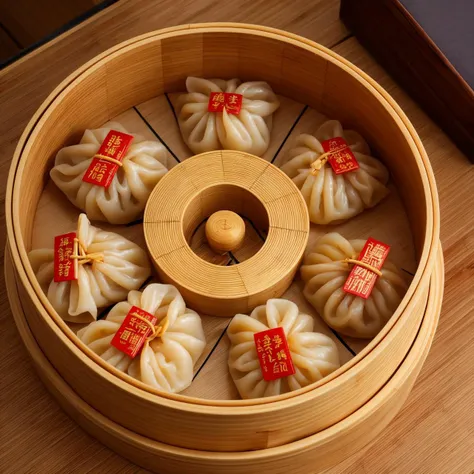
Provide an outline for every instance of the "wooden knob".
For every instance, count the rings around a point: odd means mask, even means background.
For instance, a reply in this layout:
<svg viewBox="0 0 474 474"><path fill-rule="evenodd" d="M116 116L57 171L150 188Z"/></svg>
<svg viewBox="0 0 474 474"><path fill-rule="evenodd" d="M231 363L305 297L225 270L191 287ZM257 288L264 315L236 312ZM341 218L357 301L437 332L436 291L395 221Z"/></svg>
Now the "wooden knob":
<svg viewBox="0 0 474 474"><path fill-rule="evenodd" d="M206 224L205 231L207 240L209 245L215 252L220 253L235 250L242 244L245 234L245 224L242 218L237 214L231 211L224 210L216 212L210 216Z"/></svg>

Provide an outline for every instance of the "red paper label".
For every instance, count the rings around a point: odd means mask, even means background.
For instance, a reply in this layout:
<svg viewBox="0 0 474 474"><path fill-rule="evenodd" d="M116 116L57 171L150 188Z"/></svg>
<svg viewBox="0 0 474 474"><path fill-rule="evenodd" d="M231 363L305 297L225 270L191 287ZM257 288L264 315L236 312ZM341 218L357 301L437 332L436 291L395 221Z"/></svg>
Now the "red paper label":
<svg viewBox="0 0 474 474"><path fill-rule="evenodd" d="M211 112L221 112L224 110L225 104L225 93L221 92L211 92L209 99L208 106L208 111Z"/></svg>
<svg viewBox="0 0 474 474"><path fill-rule="evenodd" d="M241 110L243 97L241 94L229 93L225 93L225 106L227 113L232 114L238 115L239 114Z"/></svg>
<svg viewBox="0 0 474 474"><path fill-rule="evenodd" d="M331 152L328 158L328 160L335 174L340 174L356 170L360 167L352 151L345 140L341 137L336 137L324 141L321 143L325 153Z"/></svg>
<svg viewBox="0 0 474 474"><path fill-rule="evenodd" d="M239 94L231 93L215 92L211 92L208 105L208 112L223 112L224 108L226 109L227 113L237 115L239 114L242 106L243 95Z"/></svg>
<svg viewBox="0 0 474 474"><path fill-rule="evenodd" d="M378 275L372 271L356 264L351 271L347 279L343 288L345 292L367 299L369 297L377 279ZM390 246L371 238L369 238L366 243L358 258L358 260L371 266L379 270L381 270L387 256L390 250Z"/></svg>
<svg viewBox="0 0 474 474"><path fill-rule="evenodd" d="M137 314L146 319L154 326L158 319L153 315L135 306L132 306L117 332L115 334L110 344L129 356L129 357L134 358L141 349L146 339L151 334L151 327L133 314Z"/></svg>
<svg viewBox="0 0 474 474"><path fill-rule="evenodd" d="M74 240L76 236L75 232L56 236L54 242L54 281L57 282L76 280L74 260L70 257L73 255L74 247Z"/></svg>
<svg viewBox="0 0 474 474"><path fill-rule="evenodd" d="M263 377L265 381L271 381L294 374L295 370L292 361L291 355L283 328L277 327L272 329L267 330L254 334L254 339Z"/></svg>
<svg viewBox="0 0 474 474"><path fill-rule="evenodd" d="M128 134L114 130L110 130L105 139L102 143L97 153L92 160L82 179L82 181L108 188L112 181L119 167L117 164L100 158L98 155L109 157L119 161L124 157L134 137Z"/></svg>

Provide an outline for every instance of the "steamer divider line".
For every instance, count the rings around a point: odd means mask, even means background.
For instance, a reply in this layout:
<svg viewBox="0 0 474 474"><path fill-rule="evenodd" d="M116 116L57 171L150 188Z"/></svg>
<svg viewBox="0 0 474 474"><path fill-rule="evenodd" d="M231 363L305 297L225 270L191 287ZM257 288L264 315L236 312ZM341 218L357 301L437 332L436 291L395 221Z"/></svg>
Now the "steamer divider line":
<svg viewBox="0 0 474 474"><path fill-rule="evenodd" d="M194 237L201 226L207 222L208 218L205 218L200 222L193 232L190 239L192 242L193 237Z"/></svg>
<svg viewBox="0 0 474 474"><path fill-rule="evenodd" d="M126 224L125 223L125 227L131 227L139 224L143 224L144 222L143 218L133 221Z"/></svg>
<svg viewBox="0 0 474 474"><path fill-rule="evenodd" d="M289 196L298 195L300 191L296 190L290 193L283 195L271 200L265 201L265 204L269 204L277 202L279 200L288 198Z"/></svg>
<svg viewBox="0 0 474 474"><path fill-rule="evenodd" d="M172 103L168 95L168 93L166 93L164 94L168 103L170 107L176 122L178 125L178 119L176 113L176 112Z"/></svg>
<svg viewBox="0 0 474 474"><path fill-rule="evenodd" d="M240 217L250 224L260 239L265 243L266 237L263 236L261 232L250 219L243 215L240 215Z"/></svg>
<svg viewBox="0 0 474 474"><path fill-rule="evenodd" d="M184 244L183 246L179 247L176 248L157 257L153 256L151 257L157 260L159 260L175 252L184 248L185 248Z"/></svg>
<svg viewBox="0 0 474 474"><path fill-rule="evenodd" d="M233 254L231 251L226 252L228 253L234 265L235 264L239 264L240 262Z"/></svg>
<svg viewBox="0 0 474 474"><path fill-rule="evenodd" d="M181 163L181 161L177 156L171 149L167 144L154 129L151 125L142 114L137 107L138 106L133 106L133 109L145 123L150 130L158 139L165 147L172 156L177 162L177 163Z"/></svg>
<svg viewBox="0 0 474 474"><path fill-rule="evenodd" d="M231 316L230 320L215 343L211 350L208 354L203 362L193 377L193 381L198 375L209 359L218 346L223 337L226 332L229 325L232 320ZM231 258L231 260L224 266L231 266L235 264L239 264L240 263L238 259L229 251L230 252L227 252Z"/></svg>
<svg viewBox="0 0 474 474"><path fill-rule="evenodd" d="M251 191L253 187L260 179L266 172L268 169L270 165L270 163L269 161L267 165L264 169L260 175L259 173L259 175L247 189L249 190L247 191Z"/></svg>
<svg viewBox="0 0 474 474"><path fill-rule="evenodd" d="M357 354L342 337L338 332L333 329L328 325L327 326L331 331L334 335L349 352L355 357Z"/></svg>
<svg viewBox="0 0 474 474"><path fill-rule="evenodd" d="M346 342L338 333L325 323L326 325L331 331L334 335L344 347L352 356L356 356L356 354L352 348ZM253 223L250 219L245 218L252 226L262 241L266 240L261 236L259 231L258 231ZM279 228L279 227L272 226L272 227ZM287 230L293 230L291 229L284 229Z"/></svg>
<svg viewBox="0 0 474 474"><path fill-rule="evenodd" d="M269 226L269 230L271 229L275 229L286 230L292 232L302 233L306 233L306 231L297 229L283 227L272 225Z"/></svg>
<svg viewBox="0 0 474 474"><path fill-rule="evenodd" d="M275 154L270 163L273 164L277 157L283 147L296 126L306 111L309 107L310 106L306 105L304 107L298 116L287 134L280 146L277 150Z"/></svg>
<svg viewBox="0 0 474 474"><path fill-rule="evenodd" d="M223 337L227 330L228 326L229 326L232 319L231 317L230 320L219 337L201 365L194 375L192 380L194 381L197 377L202 369L206 364L215 350L218 346Z"/></svg>

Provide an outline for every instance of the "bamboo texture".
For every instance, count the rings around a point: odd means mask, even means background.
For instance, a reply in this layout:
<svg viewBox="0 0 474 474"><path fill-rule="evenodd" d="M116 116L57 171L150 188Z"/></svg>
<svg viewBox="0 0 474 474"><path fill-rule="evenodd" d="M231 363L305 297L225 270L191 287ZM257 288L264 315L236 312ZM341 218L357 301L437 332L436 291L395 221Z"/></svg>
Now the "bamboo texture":
<svg viewBox="0 0 474 474"><path fill-rule="evenodd" d="M309 220L306 204L293 182L280 170L264 160L243 152L223 150L198 155L183 162L167 173L150 195L144 214L144 231L146 242L161 280L177 286L190 307L202 313L220 316L233 316L239 313L248 313L258 305L264 304L268 299L280 297L290 285L301 261L308 240ZM268 234L262 250L248 260L238 265L222 266L210 264L197 256L189 245L193 231L204 219L223 209L243 215Z"/></svg>
<svg viewBox="0 0 474 474"><path fill-rule="evenodd" d="M116 424L82 400L61 377L42 352L28 326L19 296L15 287L15 277L10 255L6 254L6 279L9 298L16 323L23 341L43 382L65 411L89 433L114 450L140 466L161 474L173 474L177 472L184 474L240 474L244 472L251 474L265 473L288 474L316 474L337 463L361 449L381 432L396 415L407 398L425 360L433 340L441 309L444 281L444 269L442 253L440 248L430 286L430 294L419 333L402 363L384 387L367 403L343 420L316 434L276 448L240 453L225 453L190 450L171 446L148 439Z"/></svg>
<svg viewBox="0 0 474 474"><path fill-rule="evenodd" d="M86 64L57 87L32 119L20 141L10 171L7 192L7 225L9 246L17 275L18 288L28 323L40 347L60 375L80 398L114 422L141 435L167 444L186 448L221 451L243 451L281 446L329 427L367 403L391 377L405 357L416 336L422 320L439 245L439 213L436 189L430 165L417 134L399 107L381 87L352 65L332 52L308 40L269 28L230 24L212 24L177 27L148 34L123 43ZM409 217L418 264L412 283L398 310L377 337L339 370L315 385L270 400L207 400L197 397L161 393L113 369L80 343L71 329L57 316L37 283L27 258L33 236L34 218L45 184L44 178L56 151L64 145L75 143L84 129L97 127L131 107L160 95L184 90L184 81L187 75L236 77L269 81L277 93L307 104L356 128L368 138L392 173ZM181 228L179 222L175 229L187 236L202 210L191 205L186 208ZM252 216L264 226L273 224L268 210ZM284 287L291 283L293 269L285 267ZM258 253L244 262L252 273L251 263ZM272 179L280 179L275 168ZM297 242L296 248L304 247L302 240ZM145 215L145 229L151 224ZM301 221L295 218L294 231ZM287 262L296 266L297 258Z"/></svg>

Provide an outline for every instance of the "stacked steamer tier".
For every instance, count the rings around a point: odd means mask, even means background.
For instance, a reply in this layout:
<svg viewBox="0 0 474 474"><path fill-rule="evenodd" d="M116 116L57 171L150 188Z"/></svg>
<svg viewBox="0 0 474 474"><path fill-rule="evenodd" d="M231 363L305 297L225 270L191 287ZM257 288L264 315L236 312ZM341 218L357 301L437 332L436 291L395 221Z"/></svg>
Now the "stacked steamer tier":
<svg viewBox="0 0 474 474"><path fill-rule="evenodd" d="M430 347L439 314L443 281L437 193L429 162L417 134L399 107L380 86L345 60L317 44L285 32L250 25L210 24L170 28L130 40L94 59L71 75L51 94L33 118L19 143L10 172L6 206L8 231L7 273L9 295L18 328L43 380L65 409L90 433L135 462L162 473L281 472L309 473L337 462L373 439L397 413L411 388ZM306 212L293 186L283 195L287 216L272 205L273 179L284 179L275 165L263 164L271 179L262 179L260 189L229 181L229 176L244 179L250 168L237 169L249 156L243 153L225 152L210 153L208 162L223 163L228 158L236 163L230 173L191 171L192 165L207 155L194 158L181 142L169 107L189 76L234 78L267 81L280 98L281 108L275 115L269 151L261 158L248 158L260 166L264 159L278 165L290 129L305 131L305 119L314 128L314 118L323 114L355 129L364 136L392 174L391 196L379 206L339 226L310 226L309 247L320 236L336 229L348 238L362 238L374 233L389 242L404 269L414 274L410 286L396 312L374 339L364 342L342 337L340 342L321 319L316 319L316 330L330 335L336 341L343 366L318 382L283 395L239 401L227 369L228 340L224 333L230 318L203 315L202 310L212 311L226 295L200 289L186 283L193 268L166 266L166 245L176 245L173 235L182 238L187 257L193 260L193 251L214 264L247 269L252 286L239 294L231 284L236 311L247 311L267 298L281 295L296 302L305 313L312 311L301 295L301 282L291 282L308 239L308 228L299 227ZM177 283L187 303L200 311L208 342L192 385L181 394L163 393L109 366L76 337L77 326L63 322L40 289L27 256L28 251L50 242L53 236L69 230L79 211L68 204L46 178L59 148L77 142L85 128L96 128L113 119L136 133L152 128L182 162L163 179L163 183L187 169L179 182L184 186L201 174L197 182L213 181L190 194L203 193L201 200L182 203L182 212L174 220L154 214L167 211L152 201L163 187L159 184L149 200L143 223L121 228L120 233L132 239L145 232L148 250L161 279ZM232 255L236 262L223 261L218 254L209 255L195 228L201 218L229 207L229 194L241 202L234 210L253 221L265 241L258 243L248 223L243 246ZM287 247L281 254L289 256L282 270L263 274L252 262L262 263L262 255L276 244ZM272 225L300 238L277 240ZM274 223L280 218L290 219L282 226ZM160 231L165 221L174 228ZM217 193L205 194L210 185Z"/></svg>

